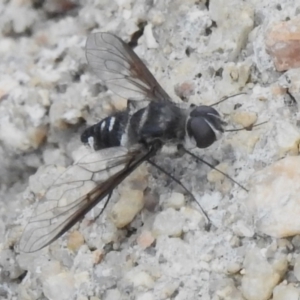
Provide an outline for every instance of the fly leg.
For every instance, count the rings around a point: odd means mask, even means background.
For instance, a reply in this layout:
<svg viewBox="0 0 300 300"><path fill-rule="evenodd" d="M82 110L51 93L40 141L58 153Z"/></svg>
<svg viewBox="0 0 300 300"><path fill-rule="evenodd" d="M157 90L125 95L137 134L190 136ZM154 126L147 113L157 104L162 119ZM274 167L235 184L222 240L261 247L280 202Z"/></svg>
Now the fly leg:
<svg viewBox="0 0 300 300"><path fill-rule="evenodd" d="M95 222L96 221L98 217L100 217L103 212L107 206L108 203L112 195L113 191L111 191L107 197L107 198L104 205L101 209L99 213L98 212L97 216L95 216L92 222Z"/></svg>

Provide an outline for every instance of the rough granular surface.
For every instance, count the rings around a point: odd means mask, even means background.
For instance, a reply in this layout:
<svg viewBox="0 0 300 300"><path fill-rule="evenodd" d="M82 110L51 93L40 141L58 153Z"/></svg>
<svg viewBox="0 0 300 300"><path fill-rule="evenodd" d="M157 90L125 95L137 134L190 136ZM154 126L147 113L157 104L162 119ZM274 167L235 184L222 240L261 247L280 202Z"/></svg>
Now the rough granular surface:
<svg viewBox="0 0 300 300"><path fill-rule="evenodd" d="M168 300L230 300L295 300L300 298L300 220L300 165L299 150L300 136L298 104L300 100L300 32L299 21L300 3L296 0L226 0L195 1L101 0L78 1L74 0L13 0L0 3L0 266L0 299L29 300ZM185 185L208 215L212 224L208 231L200 208L180 186L152 166L144 164L117 188L103 214L95 219L102 206L96 207L64 235L43 249L33 253L24 253L17 247L23 231L38 202L61 174L70 176L74 183L83 170L69 174L65 170L88 151L79 140L84 129L127 105L127 100L111 92L87 66L84 46L89 33L98 31L114 33L130 44L174 102L182 104L211 105L226 96L242 93L214 106L226 121L228 131L209 148L191 150L197 155L230 176L249 191L243 189L220 173L186 155L160 154L155 161ZM249 130L229 131L245 127Z"/></svg>

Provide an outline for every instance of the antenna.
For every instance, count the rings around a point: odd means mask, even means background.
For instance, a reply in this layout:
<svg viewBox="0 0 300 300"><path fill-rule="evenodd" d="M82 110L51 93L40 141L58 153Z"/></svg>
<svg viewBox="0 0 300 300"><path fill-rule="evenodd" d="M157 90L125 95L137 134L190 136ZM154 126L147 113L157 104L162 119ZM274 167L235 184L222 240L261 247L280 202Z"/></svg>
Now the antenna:
<svg viewBox="0 0 300 300"><path fill-rule="evenodd" d="M219 104L231 98L241 95L246 95L247 93L242 92L240 93L235 94L228 96L226 96L222 98L217 102L213 104L209 105L210 106L214 106Z"/></svg>
<svg viewBox="0 0 300 300"><path fill-rule="evenodd" d="M268 120L266 121L264 121L260 123L254 125L252 124L246 127L234 129L227 129L223 131L225 132L243 131L242 130L250 131L255 127L257 127L261 125L265 124L270 121Z"/></svg>

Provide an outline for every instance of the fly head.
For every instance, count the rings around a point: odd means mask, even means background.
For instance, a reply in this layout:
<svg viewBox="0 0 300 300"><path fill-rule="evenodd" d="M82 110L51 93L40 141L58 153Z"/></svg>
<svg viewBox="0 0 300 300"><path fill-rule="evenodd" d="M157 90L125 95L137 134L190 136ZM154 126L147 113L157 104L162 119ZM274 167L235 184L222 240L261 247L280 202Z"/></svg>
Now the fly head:
<svg viewBox="0 0 300 300"><path fill-rule="evenodd" d="M214 143L217 139L219 134L225 132L222 126L224 123L221 118L220 114L213 108L209 106L197 106L191 111L186 125L186 129L188 137L193 140L198 148L204 148L208 147Z"/></svg>

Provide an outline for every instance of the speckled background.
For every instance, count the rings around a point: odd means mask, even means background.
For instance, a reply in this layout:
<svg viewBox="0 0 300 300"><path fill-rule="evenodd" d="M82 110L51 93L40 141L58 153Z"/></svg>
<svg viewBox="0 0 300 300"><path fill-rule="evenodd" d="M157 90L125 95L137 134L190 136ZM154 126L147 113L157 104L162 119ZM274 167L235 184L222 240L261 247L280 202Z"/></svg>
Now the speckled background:
<svg viewBox="0 0 300 300"><path fill-rule="evenodd" d="M256 0L166 1L130 0L46 1L14 0L0 2L0 287L0 299L7 299L104 300L133 299L143 300L172 299L178 300L211 299L264 300L299 299L300 261L300 220L299 122L298 103L300 99L300 26L300 4L295 0ZM211 231L205 231L203 217L198 207L175 183L152 167L143 166L117 190L104 214L94 222L92 213L67 234L48 247L32 254L20 253L15 247L38 199L58 173L75 161L81 153L80 134L86 127L117 110L126 107L126 101L108 90L88 68L84 52L85 41L89 33L98 31L111 32L136 45L134 49L175 102L210 105L223 97L242 92L246 93L227 100L216 107L228 124L227 128L241 128L255 123L268 122L249 131L226 132L211 148L193 151L231 176L250 191L246 192L217 172L187 157L174 158L163 154L158 160L165 169L180 179L192 192L213 221ZM136 218L130 223L123 212L134 208L136 204L140 208L133 212Z"/></svg>

